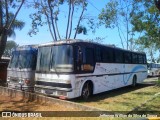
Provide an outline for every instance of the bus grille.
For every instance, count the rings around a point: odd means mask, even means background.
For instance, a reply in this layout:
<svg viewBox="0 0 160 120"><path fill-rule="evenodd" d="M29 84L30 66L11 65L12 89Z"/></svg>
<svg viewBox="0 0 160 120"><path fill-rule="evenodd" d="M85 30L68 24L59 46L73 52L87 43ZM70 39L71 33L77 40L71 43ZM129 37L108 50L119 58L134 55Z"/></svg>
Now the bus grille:
<svg viewBox="0 0 160 120"><path fill-rule="evenodd" d="M72 88L71 84L61 83L47 82L39 81L34 82L37 84L35 85L40 85L53 87L64 88Z"/></svg>
<svg viewBox="0 0 160 120"><path fill-rule="evenodd" d="M14 83L18 83L19 81L19 79L17 78L10 78L10 82Z"/></svg>

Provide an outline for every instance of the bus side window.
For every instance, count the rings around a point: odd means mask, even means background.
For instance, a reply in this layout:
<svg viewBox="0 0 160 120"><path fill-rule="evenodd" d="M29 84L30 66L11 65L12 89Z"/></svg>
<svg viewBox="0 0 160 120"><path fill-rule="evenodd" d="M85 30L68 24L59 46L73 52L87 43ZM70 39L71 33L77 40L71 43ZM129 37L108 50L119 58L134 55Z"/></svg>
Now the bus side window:
<svg viewBox="0 0 160 120"><path fill-rule="evenodd" d="M38 55L33 55L32 57L32 61L33 61L31 66L33 71L34 70L36 69L36 65L37 59L36 60L37 56Z"/></svg>
<svg viewBox="0 0 160 120"><path fill-rule="evenodd" d="M115 50L115 63L123 63L123 51L117 50Z"/></svg>
<svg viewBox="0 0 160 120"><path fill-rule="evenodd" d="M83 70L86 71L93 71L94 67L94 63L95 65L94 60L94 50L91 48L86 48L85 51L85 59L83 65Z"/></svg>
<svg viewBox="0 0 160 120"><path fill-rule="evenodd" d="M102 62L105 63L113 63L114 62L114 58L113 49L109 48L105 48L107 49L103 49L102 52Z"/></svg>
<svg viewBox="0 0 160 120"><path fill-rule="evenodd" d="M131 53L129 52L124 52L124 63L131 63Z"/></svg>
<svg viewBox="0 0 160 120"><path fill-rule="evenodd" d="M102 62L102 56L101 49L97 48L96 49L96 62Z"/></svg>
<svg viewBox="0 0 160 120"><path fill-rule="evenodd" d="M137 56L138 58L137 54L133 53L132 54L132 62L133 64L137 64L138 63L138 59Z"/></svg>
<svg viewBox="0 0 160 120"><path fill-rule="evenodd" d="M138 56L138 62L139 64L143 64L143 57L140 53Z"/></svg>

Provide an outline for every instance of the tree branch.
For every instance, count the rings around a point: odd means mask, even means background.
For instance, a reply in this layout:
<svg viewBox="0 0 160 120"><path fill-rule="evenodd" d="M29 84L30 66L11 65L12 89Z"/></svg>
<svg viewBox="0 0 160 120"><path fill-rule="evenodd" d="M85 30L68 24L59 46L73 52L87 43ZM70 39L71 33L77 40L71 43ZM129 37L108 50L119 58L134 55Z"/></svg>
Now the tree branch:
<svg viewBox="0 0 160 120"><path fill-rule="evenodd" d="M47 18L47 21L49 29L50 32L53 40L55 40L53 33L51 29L50 20L49 22L49 17L46 12L45 10L45 14Z"/></svg>
<svg viewBox="0 0 160 120"><path fill-rule="evenodd" d="M68 38L69 40L72 32L72 25L73 23L72 24L73 20L74 7L74 1L72 1L72 11L70 21L70 30Z"/></svg>
<svg viewBox="0 0 160 120"><path fill-rule="evenodd" d="M5 0L5 4L6 16L6 22L5 26L7 27L9 19L8 8L8 4L7 0Z"/></svg>
<svg viewBox="0 0 160 120"><path fill-rule="evenodd" d="M14 16L7 29L8 30L9 30L14 22L14 21L18 14L25 0L22 0L22 1L19 7Z"/></svg>
<svg viewBox="0 0 160 120"><path fill-rule="evenodd" d="M51 7L51 2L52 1L48 0L49 9L50 9L51 20L54 33L55 37L55 41L57 41L57 37L55 28L53 18L54 20L53 15L53 11Z"/></svg>
<svg viewBox="0 0 160 120"><path fill-rule="evenodd" d="M56 18L55 20L55 24L57 33L60 40L61 40L61 38L58 27ZM56 16L57 18L57 15Z"/></svg>
<svg viewBox="0 0 160 120"><path fill-rule="evenodd" d="M68 37L68 32L70 23L70 19L71 7L71 0L69 0L69 8L68 19L66 31L66 40Z"/></svg>
<svg viewBox="0 0 160 120"><path fill-rule="evenodd" d="M61 39L61 37L59 31L57 22L58 18L59 10L59 1L57 6L58 8L58 9L56 13L55 14L55 22L54 20L55 24L56 30L60 41Z"/></svg>
<svg viewBox="0 0 160 120"><path fill-rule="evenodd" d="M76 37L77 33L80 23L82 19L83 14L85 9L85 2L83 2L83 8L80 16L78 22L76 29L75 35L74 36L74 40Z"/></svg>
<svg viewBox="0 0 160 120"><path fill-rule="evenodd" d="M51 35L53 40L55 40L51 27L50 20L49 22L49 17L47 13L47 9L45 8L43 3L42 0L41 0L41 4L40 4L42 8L44 11L45 16L46 16L49 29ZM35 1L34 0L34 2L35 2Z"/></svg>

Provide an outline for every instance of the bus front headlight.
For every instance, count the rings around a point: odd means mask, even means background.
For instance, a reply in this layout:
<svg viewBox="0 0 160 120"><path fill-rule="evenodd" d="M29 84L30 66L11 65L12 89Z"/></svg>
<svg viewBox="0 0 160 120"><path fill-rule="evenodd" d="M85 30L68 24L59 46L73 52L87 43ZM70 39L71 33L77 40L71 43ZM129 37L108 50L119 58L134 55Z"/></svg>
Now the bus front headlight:
<svg viewBox="0 0 160 120"><path fill-rule="evenodd" d="M10 82L10 77L7 77L7 83Z"/></svg>

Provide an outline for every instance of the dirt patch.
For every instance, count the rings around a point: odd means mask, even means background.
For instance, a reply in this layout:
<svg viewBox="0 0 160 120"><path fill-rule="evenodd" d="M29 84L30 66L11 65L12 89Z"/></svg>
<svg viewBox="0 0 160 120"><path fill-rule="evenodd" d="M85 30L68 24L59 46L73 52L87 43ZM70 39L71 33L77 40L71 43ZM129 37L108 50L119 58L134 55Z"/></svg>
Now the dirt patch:
<svg viewBox="0 0 160 120"><path fill-rule="evenodd" d="M69 107L62 105L61 105L57 103L40 103L36 101L33 101L31 102L26 99L23 99L19 97L13 97L2 95L1 94L0 101L0 111L80 111L80 110L75 108Z"/></svg>

